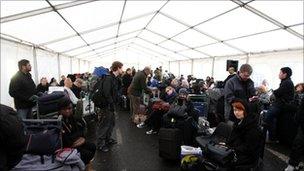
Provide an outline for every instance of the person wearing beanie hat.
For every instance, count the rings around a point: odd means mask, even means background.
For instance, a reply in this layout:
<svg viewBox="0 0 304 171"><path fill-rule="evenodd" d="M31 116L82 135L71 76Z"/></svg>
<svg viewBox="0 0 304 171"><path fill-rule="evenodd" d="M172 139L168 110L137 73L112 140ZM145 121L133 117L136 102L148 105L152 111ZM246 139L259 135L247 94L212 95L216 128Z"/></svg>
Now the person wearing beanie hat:
<svg viewBox="0 0 304 171"><path fill-rule="evenodd" d="M95 144L90 142L87 142L85 138L84 131L85 127L83 122L79 120L76 120L73 116L73 105L70 99L66 97L66 98L61 99L58 103L57 108L58 106L58 114L63 116L62 123L63 130L62 133L62 137L63 147L70 148L75 148L80 152L81 160L86 164L88 168L92 168L92 162L91 162L95 154L96 148Z"/></svg>
<svg viewBox="0 0 304 171"><path fill-rule="evenodd" d="M262 146L261 146L263 141L261 132L259 131L257 126L258 122L258 117L250 112L247 102L241 99L233 99L231 105L234 114L237 119L234 124L232 131L227 141L228 147L233 149L235 152L237 160L231 164L232 170L234 170L233 167L243 165L250 165L255 163L258 161L260 153Z"/></svg>
<svg viewBox="0 0 304 171"><path fill-rule="evenodd" d="M290 112L295 111L296 111L296 106L293 105L295 92L294 91L294 85L290 77L292 74L292 70L288 67L284 67L280 69L279 78L281 81L280 85L278 89L274 90L273 94L275 98L275 102L271 105L265 116L265 121L267 125L267 128L269 132L269 142L277 142L277 138L275 132L276 128L275 127L274 120L284 109L290 111Z"/></svg>

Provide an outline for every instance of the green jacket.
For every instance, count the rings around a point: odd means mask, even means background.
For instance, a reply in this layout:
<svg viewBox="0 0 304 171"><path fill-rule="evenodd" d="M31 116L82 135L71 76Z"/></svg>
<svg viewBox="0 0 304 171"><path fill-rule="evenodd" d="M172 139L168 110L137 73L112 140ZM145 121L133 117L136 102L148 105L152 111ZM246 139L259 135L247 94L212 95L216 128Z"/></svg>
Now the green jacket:
<svg viewBox="0 0 304 171"><path fill-rule="evenodd" d="M143 90L144 91L147 93L151 91L148 89L146 81L147 77L147 76L144 71L140 71L138 72L137 72L133 78L132 82L130 86L130 94L134 96L141 96Z"/></svg>

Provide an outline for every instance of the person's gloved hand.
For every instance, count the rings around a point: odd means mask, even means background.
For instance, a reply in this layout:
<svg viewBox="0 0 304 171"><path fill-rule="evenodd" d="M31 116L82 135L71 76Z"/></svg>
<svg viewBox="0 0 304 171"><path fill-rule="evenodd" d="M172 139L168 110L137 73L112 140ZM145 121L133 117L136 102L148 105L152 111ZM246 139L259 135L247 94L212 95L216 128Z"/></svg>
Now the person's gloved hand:
<svg viewBox="0 0 304 171"><path fill-rule="evenodd" d="M38 98L38 96L36 95L32 95L28 100L32 102L37 102Z"/></svg>

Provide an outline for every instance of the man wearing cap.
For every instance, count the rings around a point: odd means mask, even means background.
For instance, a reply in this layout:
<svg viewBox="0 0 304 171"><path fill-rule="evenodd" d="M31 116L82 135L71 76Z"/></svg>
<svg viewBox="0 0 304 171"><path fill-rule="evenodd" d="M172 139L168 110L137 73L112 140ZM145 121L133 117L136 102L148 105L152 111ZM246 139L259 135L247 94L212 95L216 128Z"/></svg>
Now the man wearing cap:
<svg viewBox="0 0 304 171"><path fill-rule="evenodd" d="M275 102L271 105L269 110L267 112L265 117L265 121L267 125L267 128L269 132L269 142L276 141L275 130L275 126L273 122L274 120L283 109L287 107L287 105L292 103L294 99L294 85L291 79L292 71L289 67L284 67L280 69L279 78L281 81L279 88L275 90L274 91L273 93L275 97Z"/></svg>

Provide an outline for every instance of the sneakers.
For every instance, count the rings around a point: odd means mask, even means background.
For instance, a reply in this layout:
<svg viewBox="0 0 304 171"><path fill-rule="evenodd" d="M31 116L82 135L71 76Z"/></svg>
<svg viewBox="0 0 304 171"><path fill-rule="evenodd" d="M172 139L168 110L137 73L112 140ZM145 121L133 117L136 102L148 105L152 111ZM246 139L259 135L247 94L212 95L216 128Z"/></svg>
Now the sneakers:
<svg viewBox="0 0 304 171"><path fill-rule="evenodd" d="M145 133L148 135L154 134L157 134L157 131L155 131L152 129L148 131Z"/></svg>
<svg viewBox="0 0 304 171"><path fill-rule="evenodd" d="M141 124L137 124L137 128L142 128L146 127L146 124L143 122L139 123Z"/></svg>
<svg viewBox="0 0 304 171"><path fill-rule="evenodd" d="M288 165L285 169L284 171L298 171L301 169L299 167L295 167L291 165Z"/></svg>

